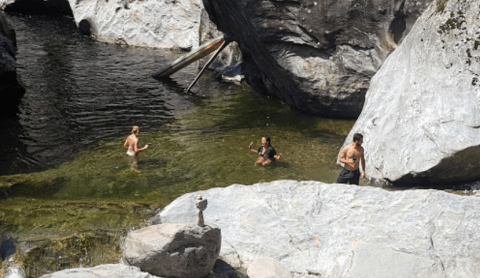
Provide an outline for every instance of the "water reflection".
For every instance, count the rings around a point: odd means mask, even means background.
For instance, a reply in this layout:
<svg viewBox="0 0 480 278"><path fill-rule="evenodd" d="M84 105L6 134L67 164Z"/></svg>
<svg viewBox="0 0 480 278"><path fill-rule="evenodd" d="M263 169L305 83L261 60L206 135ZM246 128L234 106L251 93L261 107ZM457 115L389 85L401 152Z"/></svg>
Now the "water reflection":
<svg viewBox="0 0 480 278"><path fill-rule="evenodd" d="M7 15L7 19L16 31L18 48L17 57L18 73L27 90L19 106L18 116L1 119L2 129L0 136L0 143L5 152L10 155L0 157L0 175L36 171L58 165L67 160L80 150L94 146L96 142L121 136L128 133L132 125L139 125L143 131L160 126L174 118L175 113L189 108L197 97L184 92L184 87L195 74L199 65L193 65L166 82L155 81L150 75L181 54L148 49L131 48L100 43L79 33L72 19L67 17L56 18L37 16L27 16Z"/></svg>

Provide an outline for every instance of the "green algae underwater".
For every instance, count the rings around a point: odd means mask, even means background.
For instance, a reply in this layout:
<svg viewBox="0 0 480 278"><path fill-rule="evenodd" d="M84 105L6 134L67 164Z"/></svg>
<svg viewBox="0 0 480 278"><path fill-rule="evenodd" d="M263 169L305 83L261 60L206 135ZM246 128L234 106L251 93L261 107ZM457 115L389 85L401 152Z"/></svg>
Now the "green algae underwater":
<svg viewBox="0 0 480 278"><path fill-rule="evenodd" d="M124 138L99 142L94 148L80 152L69 162L43 172L5 176L0 176L0 234L6 235L16 242L16 252L13 256L16 263L24 266L28 277L37 277L50 272L81 266L88 267L108 263L117 263L122 255L119 246L121 239L129 230L144 227L157 212L176 198L186 193L216 187L224 187L237 183L245 185L282 179L315 180L332 183L336 181L339 170L335 164L338 152L355 121L319 118L303 114L272 98L260 96L252 91L247 84L231 85L219 96L207 97L198 101L195 108L181 113L169 124L150 130L140 130L140 145L149 144L149 148L139 155L138 170L132 169L123 144L130 131L126 129ZM269 135L277 152L282 154L283 158L270 166L260 167L255 164L257 155L247 149L250 142L258 149L262 135Z"/></svg>

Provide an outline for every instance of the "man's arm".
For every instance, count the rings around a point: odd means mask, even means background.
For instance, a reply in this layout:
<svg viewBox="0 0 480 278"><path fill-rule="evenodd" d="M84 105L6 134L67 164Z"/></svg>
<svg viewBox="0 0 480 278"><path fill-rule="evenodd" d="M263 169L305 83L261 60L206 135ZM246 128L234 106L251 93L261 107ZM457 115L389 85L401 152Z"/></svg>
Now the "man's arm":
<svg viewBox="0 0 480 278"><path fill-rule="evenodd" d="M124 144L124 147L128 147L128 138L127 138Z"/></svg>
<svg viewBox="0 0 480 278"><path fill-rule="evenodd" d="M347 151L348 147L344 147L341 152L339 156L339 160L340 162L345 164L346 162L347 164L351 163L351 161L347 161L346 159Z"/></svg>
<svg viewBox="0 0 480 278"><path fill-rule="evenodd" d="M361 157L360 160L361 158L362 170L363 170L361 176L361 178L365 178L365 162L364 153L362 149Z"/></svg>

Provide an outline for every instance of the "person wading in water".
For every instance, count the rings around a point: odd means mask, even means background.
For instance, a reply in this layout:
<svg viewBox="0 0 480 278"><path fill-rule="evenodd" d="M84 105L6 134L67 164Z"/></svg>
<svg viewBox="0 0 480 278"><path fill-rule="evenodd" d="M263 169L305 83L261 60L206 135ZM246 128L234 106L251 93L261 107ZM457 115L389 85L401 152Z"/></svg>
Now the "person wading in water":
<svg viewBox="0 0 480 278"><path fill-rule="evenodd" d="M265 166L272 162L273 161L279 160L283 157L282 156L281 154L277 154L275 150L270 144L270 137L268 136L262 136L261 141L262 145L258 150L252 149L253 142L250 143L249 148L252 152L258 153L259 156L256 162L256 163L260 165Z"/></svg>
<svg viewBox="0 0 480 278"><path fill-rule="evenodd" d="M355 133L353 137L353 143L349 144L343 148L339 156L339 161L344 164L344 168L339 174L337 181L337 183L342 183L359 184L359 178L365 178L365 165L364 150L362 146L363 140L363 135L359 133ZM360 176L359 165L361 159L361 162L363 171Z"/></svg>
<svg viewBox="0 0 480 278"><path fill-rule="evenodd" d="M137 166L138 159L137 155L141 152L148 148L148 144L146 144L143 148L139 148L139 140L137 137L139 133L139 127L135 125L132 129L132 135L128 136L125 142L124 147L128 148L127 152L125 153L129 156L132 157L133 161L132 165L136 170Z"/></svg>

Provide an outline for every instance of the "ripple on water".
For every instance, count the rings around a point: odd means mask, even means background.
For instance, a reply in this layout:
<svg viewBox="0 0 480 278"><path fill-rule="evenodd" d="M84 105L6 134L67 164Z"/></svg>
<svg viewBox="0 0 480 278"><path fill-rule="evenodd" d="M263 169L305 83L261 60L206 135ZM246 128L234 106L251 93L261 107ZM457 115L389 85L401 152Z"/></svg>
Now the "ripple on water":
<svg viewBox="0 0 480 278"><path fill-rule="evenodd" d="M180 74L180 81L160 82L155 80L149 76L178 55L171 52L104 44L79 34L72 19L67 17L57 18L37 16L23 16L7 15L7 19L16 31L18 48L17 55L18 73L27 90L19 108L20 112L18 116L11 119L2 119L2 131L0 141L8 154L0 159L0 175L43 170L66 161L79 151L90 147L100 140L111 139L128 133L133 125L139 125L143 131L159 127L175 117L175 113L192 107L192 95L184 93L183 80L191 80L199 65L194 65Z"/></svg>

